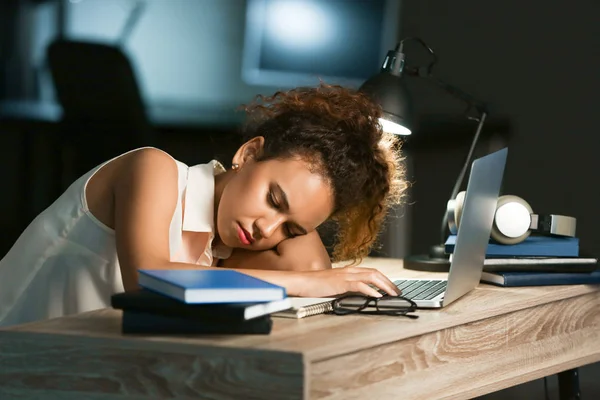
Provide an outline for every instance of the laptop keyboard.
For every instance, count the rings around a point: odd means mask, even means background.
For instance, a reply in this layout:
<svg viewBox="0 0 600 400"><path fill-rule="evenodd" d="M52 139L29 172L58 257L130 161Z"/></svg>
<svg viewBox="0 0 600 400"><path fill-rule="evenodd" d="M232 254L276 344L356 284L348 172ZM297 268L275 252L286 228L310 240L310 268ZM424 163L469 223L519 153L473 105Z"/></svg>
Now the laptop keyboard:
<svg viewBox="0 0 600 400"><path fill-rule="evenodd" d="M447 280L397 280L393 282L396 286L402 292L402 296L412 300L429 300L433 299L445 291L447 286Z"/></svg>

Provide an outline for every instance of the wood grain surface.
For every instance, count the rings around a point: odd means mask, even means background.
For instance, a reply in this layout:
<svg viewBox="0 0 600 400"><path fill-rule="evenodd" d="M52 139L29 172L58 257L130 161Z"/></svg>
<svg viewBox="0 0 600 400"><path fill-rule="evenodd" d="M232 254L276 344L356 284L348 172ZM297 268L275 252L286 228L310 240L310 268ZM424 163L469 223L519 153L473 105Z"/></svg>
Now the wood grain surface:
<svg viewBox="0 0 600 400"><path fill-rule="evenodd" d="M311 399L381 399L401 396L408 399L467 399L600 360L600 293L594 293L572 299L559 301L435 332L316 363L311 366Z"/></svg>
<svg viewBox="0 0 600 400"><path fill-rule="evenodd" d="M300 399L305 397L304 378L305 374L302 354L217 347L195 346L173 343L163 343L160 347L144 341L89 338L81 336L52 335L13 331L3 333L0 342L0 398L4 400L10 395L16 398L25 393L33 398L46 399L46 394L86 399L94 393L104 399L173 399L178 398L227 399L235 398L252 399L264 399L266 387L271 398Z"/></svg>
<svg viewBox="0 0 600 400"><path fill-rule="evenodd" d="M320 315L299 320L275 318L271 335L153 336L120 334L120 311L108 309L12 327L0 331L0 399L29 398L141 399L158 398L337 399L402 397L413 399L444 399L469 398L577 366L600 360L600 286L582 285L543 287L503 288L481 284L475 290L442 310L418 310L419 319L383 316L348 316ZM415 277L442 278L447 275L403 270L401 260L367 258L362 266L378 268L391 277Z"/></svg>

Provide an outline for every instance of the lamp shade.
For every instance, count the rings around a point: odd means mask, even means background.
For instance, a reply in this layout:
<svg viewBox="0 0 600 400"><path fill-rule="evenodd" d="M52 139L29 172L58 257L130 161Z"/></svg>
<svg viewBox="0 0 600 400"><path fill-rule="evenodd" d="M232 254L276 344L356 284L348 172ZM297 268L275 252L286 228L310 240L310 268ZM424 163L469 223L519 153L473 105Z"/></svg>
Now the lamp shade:
<svg viewBox="0 0 600 400"><path fill-rule="evenodd" d="M385 70L373 76L363 83L359 90L367 95L381 106L383 110L382 116L380 122L384 131L400 135L410 135L412 131L411 122L412 107L411 103L411 99L402 76L393 74Z"/></svg>

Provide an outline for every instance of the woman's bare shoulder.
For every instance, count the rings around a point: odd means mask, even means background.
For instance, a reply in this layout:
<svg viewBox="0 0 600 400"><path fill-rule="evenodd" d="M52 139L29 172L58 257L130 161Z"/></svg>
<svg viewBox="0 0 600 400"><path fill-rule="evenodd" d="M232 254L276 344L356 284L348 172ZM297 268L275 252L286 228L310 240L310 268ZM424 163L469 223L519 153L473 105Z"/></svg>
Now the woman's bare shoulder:
<svg viewBox="0 0 600 400"><path fill-rule="evenodd" d="M147 177L154 180L159 180L162 178L172 179L178 170L176 161L173 157L164 151L153 147L148 147L132 151L118 158L103 166L94 176L90 182L90 186L94 186L94 180L98 182L98 185L110 187L114 189L120 182L127 181L129 183Z"/></svg>
<svg viewBox="0 0 600 400"><path fill-rule="evenodd" d="M169 154L161 150L154 148L144 148L130 154L123 160L123 164L119 166L119 170L115 182L115 190L124 187L128 189L132 186L147 188L157 185L162 186L165 190L171 186L177 187L178 168L176 160Z"/></svg>
<svg viewBox="0 0 600 400"><path fill-rule="evenodd" d="M149 169L154 170L166 168L168 169L172 169L176 168L176 160L171 155L164 151L153 147L148 147L137 150L128 154L124 158L124 164L122 167L126 169L143 170L138 172L146 171Z"/></svg>
<svg viewBox="0 0 600 400"><path fill-rule="evenodd" d="M154 148L143 148L124 155L112 161L104 166L92 176L86 188L86 196L89 209L96 218L109 227L114 229L115 210L114 209L117 192L127 192L131 196L134 190L138 196L144 196L151 186L158 185L166 189L163 193L167 195L169 186L175 184L174 190L176 191L178 169L174 158L164 151Z"/></svg>

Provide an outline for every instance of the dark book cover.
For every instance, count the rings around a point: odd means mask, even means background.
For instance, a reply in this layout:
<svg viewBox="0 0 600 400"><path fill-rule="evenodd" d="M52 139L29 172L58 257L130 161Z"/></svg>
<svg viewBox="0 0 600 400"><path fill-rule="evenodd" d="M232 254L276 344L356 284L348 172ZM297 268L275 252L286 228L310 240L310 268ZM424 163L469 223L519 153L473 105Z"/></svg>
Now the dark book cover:
<svg viewBox="0 0 600 400"><path fill-rule="evenodd" d="M208 319L216 321L244 321L290 308L291 304L288 298L272 302L256 303L230 303L208 304L188 304L146 289L118 293L111 296L111 306L116 309L136 311L175 317L204 320Z"/></svg>
<svg viewBox="0 0 600 400"><path fill-rule="evenodd" d="M131 310L123 310L122 319L122 334L151 334L160 335L185 334L270 334L272 327L272 320L269 315L256 318L249 321L219 321L211 319L193 319L142 312Z"/></svg>
<svg viewBox="0 0 600 400"><path fill-rule="evenodd" d="M531 263L525 264L511 263L513 264L504 264L488 265L484 264L483 271L486 272L531 272L572 273L587 273L595 271L597 268L597 264L569 264L565 263L545 264L535 264Z"/></svg>
<svg viewBox="0 0 600 400"><path fill-rule="evenodd" d="M565 285L584 284L600 284L600 269L590 273L571 273L549 272L482 272L481 282L508 287L535 286Z"/></svg>

